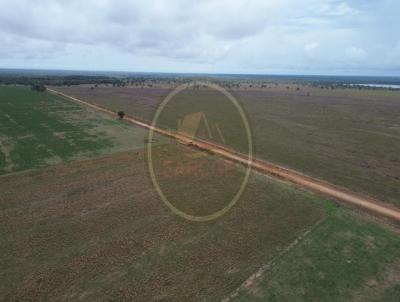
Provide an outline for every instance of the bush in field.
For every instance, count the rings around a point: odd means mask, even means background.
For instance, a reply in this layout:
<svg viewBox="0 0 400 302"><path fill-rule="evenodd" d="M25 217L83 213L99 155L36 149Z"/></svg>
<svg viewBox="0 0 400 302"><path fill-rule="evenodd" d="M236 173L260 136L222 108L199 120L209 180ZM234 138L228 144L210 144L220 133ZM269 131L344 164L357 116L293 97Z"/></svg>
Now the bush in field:
<svg viewBox="0 0 400 302"><path fill-rule="evenodd" d="M32 90L40 92L45 92L47 90L45 86L44 85L40 85L34 84L36 85L32 85L31 88Z"/></svg>
<svg viewBox="0 0 400 302"><path fill-rule="evenodd" d="M123 119L125 115L126 114L122 111L118 111L118 114L117 112L119 119Z"/></svg>

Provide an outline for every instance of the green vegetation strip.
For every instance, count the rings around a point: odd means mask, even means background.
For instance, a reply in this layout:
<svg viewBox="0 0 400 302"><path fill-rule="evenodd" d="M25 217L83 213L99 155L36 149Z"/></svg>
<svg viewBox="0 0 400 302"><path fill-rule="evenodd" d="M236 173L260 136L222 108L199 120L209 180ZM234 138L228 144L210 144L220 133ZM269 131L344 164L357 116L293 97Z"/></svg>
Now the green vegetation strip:
<svg viewBox="0 0 400 302"><path fill-rule="evenodd" d="M303 241L289 253L279 260L273 268L265 273L255 284L242 292L234 301L397 301L400 296L400 238L399 234L377 224L369 222L344 210L338 210L328 218Z"/></svg>
<svg viewBox="0 0 400 302"><path fill-rule="evenodd" d="M138 128L134 128L122 122L105 115L94 112L49 93L33 91L29 87L17 86L0 86L0 175L44 166L69 160L85 158L95 155L134 148L143 148L143 140L145 136L145 130Z"/></svg>

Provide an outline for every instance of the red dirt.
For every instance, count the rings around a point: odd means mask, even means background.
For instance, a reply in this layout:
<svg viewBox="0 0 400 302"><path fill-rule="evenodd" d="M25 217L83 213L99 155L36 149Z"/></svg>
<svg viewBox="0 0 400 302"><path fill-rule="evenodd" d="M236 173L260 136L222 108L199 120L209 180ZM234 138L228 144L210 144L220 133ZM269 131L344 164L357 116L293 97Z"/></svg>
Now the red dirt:
<svg viewBox="0 0 400 302"><path fill-rule="evenodd" d="M272 175L295 184L306 189L333 199L343 204L362 209L374 214L392 219L396 221L400 221L400 210L381 201L372 198L359 195L346 189L344 189L286 168L257 159L249 160L247 156L213 143L197 139L194 140L181 134L171 132L155 127L130 116L126 116L124 119L131 123L153 131L160 134L173 138L184 143L200 149L206 150L220 156L235 162L239 163L266 174ZM48 88L50 92L63 96L81 104L102 112L116 116L116 112L98 105L93 104Z"/></svg>

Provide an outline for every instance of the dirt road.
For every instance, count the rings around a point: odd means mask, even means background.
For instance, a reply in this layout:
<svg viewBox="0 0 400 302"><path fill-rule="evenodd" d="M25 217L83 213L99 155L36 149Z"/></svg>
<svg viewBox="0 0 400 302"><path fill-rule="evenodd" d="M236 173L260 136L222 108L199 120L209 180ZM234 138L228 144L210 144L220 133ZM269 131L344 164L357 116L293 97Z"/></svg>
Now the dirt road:
<svg viewBox="0 0 400 302"><path fill-rule="evenodd" d="M126 116L124 120L136 125L152 130L158 133L175 139L185 144L208 151L232 161L240 163L246 166L250 165L251 168L263 173L271 175L290 182L311 191L333 199L345 205L365 210L373 214L386 217L400 222L400 210L392 206L380 201L354 193L350 191L333 185L286 168L257 159L250 161L247 156L213 143L201 140L194 140L181 134L171 132L158 128L152 126L136 119L130 116ZM90 103L48 88L48 91L63 96L83 105L105 113L117 116L116 112L104 107Z"/></svg>

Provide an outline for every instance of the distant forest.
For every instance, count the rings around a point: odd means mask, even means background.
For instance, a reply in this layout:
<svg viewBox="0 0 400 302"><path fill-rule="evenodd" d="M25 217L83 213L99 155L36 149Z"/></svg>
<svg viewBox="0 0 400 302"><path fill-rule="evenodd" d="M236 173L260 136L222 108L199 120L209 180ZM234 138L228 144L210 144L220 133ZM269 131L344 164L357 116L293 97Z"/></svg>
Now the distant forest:
<svg viewBox="0 0 400 302"><path fill-rule="evenodd" d="M400 85L400 77L369 77L347 76L312 76L290 75L246 75L224 74L180 74L111 72L96 73L92 72L78 72L74 75L69 71L53 71L13 70L0 69L0 85L25 85L30 86L35 90L41 91L44 86L66 86L86 84L95 86L100 85L111 85L115 87L133 86L146 87L151 87L155 84L165 84L174 86L179 84L186 83L193 81L204 81L213 82L228 88L237 88L243 85L265 87L269 84L293 84L310 86L330 89L341 88L347 88L354 86L359 89L383 89L378 87L364 87L363 84L381 84Z"/></svg>
<svg viewBox="0 0 400 302"><path fill-rule="evenodd" d="M51 85L55 86L68 85L93 84L111 84L119 81L118 79L112 78L105 76L85 76L81 75L61 76L34 76L12 75L0 75L0 84L6 84L29 85L31 86L36 85Z"/></svg>

